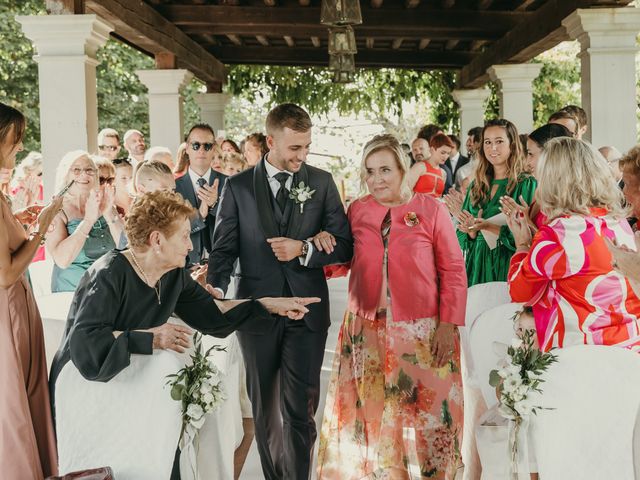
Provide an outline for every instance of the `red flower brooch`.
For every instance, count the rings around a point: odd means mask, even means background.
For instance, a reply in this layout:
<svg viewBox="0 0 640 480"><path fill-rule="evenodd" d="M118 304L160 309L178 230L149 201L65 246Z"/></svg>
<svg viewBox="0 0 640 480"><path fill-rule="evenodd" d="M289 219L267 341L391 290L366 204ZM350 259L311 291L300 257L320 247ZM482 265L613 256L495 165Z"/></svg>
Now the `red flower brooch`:
<svg viewBox="0 0 640 480"><path fill-rule="evenodd" d="M420 223L417 214L414 212L407 212L404 217L404 221L407 226L412 227L416 226Z"/></svg>

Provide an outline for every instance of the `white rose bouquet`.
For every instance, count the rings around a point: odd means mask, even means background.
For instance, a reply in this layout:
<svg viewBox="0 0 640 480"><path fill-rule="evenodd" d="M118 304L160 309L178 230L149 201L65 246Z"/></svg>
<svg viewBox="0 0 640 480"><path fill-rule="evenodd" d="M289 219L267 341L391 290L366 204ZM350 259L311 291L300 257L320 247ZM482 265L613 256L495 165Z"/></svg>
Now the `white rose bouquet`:
<svg viewBox="0 0 640 480"><path fill-rule="evenodd" d="M199 431L204 424L207 414L220 406L226 398L221 378L221 374L217 367L209 358L212 351L226 351L223 347L215 345L203 353L200 333L195 333L194 338L194 352L191 356L191 365L186 365L175 374L168 375L167 385L171 386L171 398L182 403L182 427L179 445L181 450L180 464L181 478L185 480L198 480L197 461L197 439Z"/></svg>
<svg viewBox="0 0 640 480"><path fill-rule="evenodd" d="M511 467L512 476L517 471L519 452L518 438L522 436L520 430L523 424L528 428L528 416L543 407L533 404L534 393L542 393L541 385L544 381L541 377L551 364L557 361L557 356L550 352L544 353L538 349L535 339L536 332L532 330L524 330L521 336L514 338L508 347L506 357L499 362L499 368L490 372L489 384L497 389L500 405L498 411L504 417L514 422L514 427L510 435Z"/></svg>

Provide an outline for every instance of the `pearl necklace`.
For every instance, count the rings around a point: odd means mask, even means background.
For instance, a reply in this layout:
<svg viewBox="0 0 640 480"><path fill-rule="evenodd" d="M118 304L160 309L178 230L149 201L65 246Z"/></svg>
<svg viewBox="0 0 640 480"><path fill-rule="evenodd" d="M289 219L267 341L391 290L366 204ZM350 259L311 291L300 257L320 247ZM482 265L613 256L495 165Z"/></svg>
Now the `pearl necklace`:
<svg viewBox="0 0 640 480"><path fill-rule="evenodd" d="M133 250L129 249L129 252L133 261L135 265L142 274L148 286L152 286L147 275L140 265L138 261L133 252ZM161 279L159 279L157 285L152 287L156 294L158 300L158 304L161 305L160 288L161 290Z"/></svg>

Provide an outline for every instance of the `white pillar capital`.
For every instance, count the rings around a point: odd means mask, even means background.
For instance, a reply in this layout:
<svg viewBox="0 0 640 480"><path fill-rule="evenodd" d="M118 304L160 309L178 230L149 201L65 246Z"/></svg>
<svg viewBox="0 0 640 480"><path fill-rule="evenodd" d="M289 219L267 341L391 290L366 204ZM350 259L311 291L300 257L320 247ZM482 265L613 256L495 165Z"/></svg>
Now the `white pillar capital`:
<svg viewBox="0 0 640 480"><path fill-rule="evenodd" d="M532 82L539 74L543 64L537 63L517 64L497 65L490 67L487 71L492 81L496 82L499 88L500 116L514 123L520 133L530 133L533 127L533 91Z"/></svg>
<svg viewBox="0 0 640 480"><path fill-rule="evenodd" d="M94 14L78 15L16 16L17 21L22 25L22 30L34 45L37 52L34 58L38 64L40 108L41 142L44 163L43 180L46 197L54 194L54 180L58 162L66 152L79 149L87 150L91 153L96 151L98 125L97 114L96 71L96 51L106 43L114 27Z"/></svg>
<svg viewBox="0 0 640 480"><path fill-rule="evenodd" d="M225 109L232 97L230 94L220 93L203 93L195 95L195 101L200 108L202 121L210 125L216 133L220 130L224 130L224 115Z"/></svg>
<svg viewBox="0 0 640 480"><path fill-rule="evenodd" d="M635 62L637 50L636 40L640 27L640 9L631 7L618 8L578 9L562 21L570 37L580 42L581 50L579 57L581 61L581 84L582 105L590 122L585 136L596 148L607 145L615 146L623 152L637 143L636 110L636 79Z"/></svg>
<svg viewBox="0 0 640 480"><path fill-rule="evenodd" d="M38 53L34 60L38 61L45 57L65 57L73 55L86 55L94 60L98 48L104 45L109 38L110 32L114 30L114 26L93 14L83 15L19 16L15 18L22 26L23 33L32 41Z"/></svg>
<svg viewBox="0 0 640 480"><path fill-rule="evenodd" d="M490 95L490 90L486 87L475 89L461 89L452 91L453 98L458 104L460 108L460 122L461 124L460 137L463 141L468 131L475 127L482 127L484 124L485 104Z"/></svg>
<svg viewBox="0 0 640 480"><path fill-rule="evenodd" d="M187 70L183 69L161 69L159 70L136 70L135 72L143 84L147 87L149 95L173 95L180 94L183 87L193 78L193 74Z"/></svg>
<svg viewBox="0 0 640 480"><path fill-rule="evenodd" d="M186 69L162 69L158 70L136 70L136 74L148 89L149 106L150 146L163 146L169 148L174 154L182 141L184 127L183 110L183 99L181 93L182 88L193 78L193 74Z"/></svg>

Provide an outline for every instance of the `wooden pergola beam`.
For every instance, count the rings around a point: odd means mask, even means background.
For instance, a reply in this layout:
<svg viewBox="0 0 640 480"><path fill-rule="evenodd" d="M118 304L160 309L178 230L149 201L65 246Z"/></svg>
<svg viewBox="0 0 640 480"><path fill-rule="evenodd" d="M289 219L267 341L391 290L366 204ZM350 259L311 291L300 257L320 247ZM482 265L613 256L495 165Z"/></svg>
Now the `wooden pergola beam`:
<svg viewBox="0 0 640 480"><path fill-rule="evenodd" d="M520 23L528 23L532 12L457 10L455 15L443 15L442 10L431 8L420 9L419 15L402 8L377 9L362 8L363 24L354 26L357 35L372 36L396 36L430 38L475 39L496 40ZM232 34L247 35L273 35L278 31L285 31L292 36L321 36L319 32L327 29L319 23L320 8L313 6L303 8L286 6L273 8L246 6L231 7L216 5L185 6L176 4L157 7L159 12L185 32L191 34L206 32L218 35Z"/></svg>
<svg viewBox="0 0 640 480"><path fill-rule="evenodd" d="M328 66L329 58L328 52L324 49L300 47L277 47L273 46L269 48L242 46L219 46L210 48L211 52L222 61L229 64L293 65L308 66ZM422 51L361 49L355 57L357 67L387 67L423 69L441 68L446 69L458 69L469 62L473 55L466 52L450 51L433 52L429 51Z"/></svg>
<svg viewBox="0 0 640 480"><path fill-rule="evenodd" d="M153 56L159 53L168 52L174 54L180 67L187 69L205 83L214 82L224 82L226 78L226 70L223 64L205 49L149 5L142 1L114 0L84 0L86 12L97 14L114 25L116 35L137 48Z"/></svg>
<svg viewBox="0 0 640 480"><path fill-rule="evenodd" d="M462 69L459 75L459 88L478 88L488 81L487 69L492 66L509 63L525 63L537 55L553 47L562 41L570 39L561 23L563 19L577 9L592 7L597 2L586 0L550 0L534 12L529 12L529 20L516 26L482 53L477 56L466 66ZM619 6L628 4L631 0L603 0L598 4Z"/></svg>

